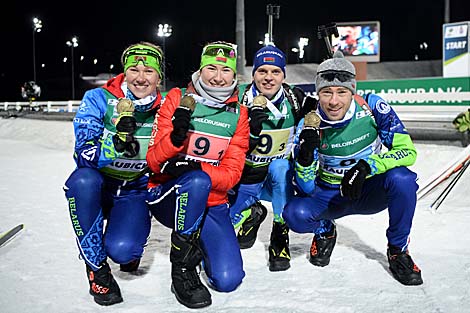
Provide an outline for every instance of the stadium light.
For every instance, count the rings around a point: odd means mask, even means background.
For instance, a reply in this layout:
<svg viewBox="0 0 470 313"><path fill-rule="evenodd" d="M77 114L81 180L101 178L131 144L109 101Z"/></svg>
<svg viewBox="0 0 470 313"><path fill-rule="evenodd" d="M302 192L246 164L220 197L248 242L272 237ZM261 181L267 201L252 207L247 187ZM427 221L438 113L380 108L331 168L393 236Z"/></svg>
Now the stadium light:
<svg viewBox="0 0 470 313"><path fill-rule="evenodd" d="M166 38L171 36L172 32L172 26L168 24L164 23L166 24L160 24L158 25L157 36L161 38L162 38L163 59L162 62L163 82L163 90L166 91L166 67L165 63L166 57L166 49L165 44Z"/></svg>
<svg viewBox="0 0 470 313"><path fill-rule="evenodd" d="M72 99L70 100L75 100L75 82L74 64L74 48L78 47L78 39L75 35L71 40L66 42L66 45L70 47L71 49L71 58L72 80Z"/></svg>
<svg viewBox="0 0 470 313"><path fill-rule="evenodd" d="M36 17L34 17L33 20L33 33L32 37L33 49L33 81L36 81L36 54L35 34L41 32L42 28L42 21Z"/></svg>

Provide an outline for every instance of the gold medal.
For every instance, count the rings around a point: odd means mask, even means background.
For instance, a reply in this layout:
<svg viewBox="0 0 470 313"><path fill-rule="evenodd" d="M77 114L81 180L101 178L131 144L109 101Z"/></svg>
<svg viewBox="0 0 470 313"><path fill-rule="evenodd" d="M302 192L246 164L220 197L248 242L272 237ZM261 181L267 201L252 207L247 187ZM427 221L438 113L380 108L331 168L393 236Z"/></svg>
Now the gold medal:
<svg viewBox="0 0 470 313"><path fill-rule="evenodd" d="M266 97L262 95L257 95L259 96L254 97L252 102L252 106L255 107L260 107L264 109L267 105L267 99Z"/></svg>
<svg viewBox="0 0 470 313"><path fill-rule="evenodd" d="M318 128L320 124L321 120L317 113L314 111L310 111L305 115L304 122L304 127Z"/></svg>
<svg viewBox="0 0 470 313"><path fill-rule="evenodd" d="M119 99L116 109L118 113L127 112L134 112L134 106L133 102L129 99L125 98L120 98L122 99Z"/></svg>
<svg viewBox="0 0 470 313"><path fill-rule="evenodd" d="M196 102L194 98L190 96L185 96L181 98L180 105L181 107L185 107L187 108L192 112L194 111L196 104Z"/></svg>

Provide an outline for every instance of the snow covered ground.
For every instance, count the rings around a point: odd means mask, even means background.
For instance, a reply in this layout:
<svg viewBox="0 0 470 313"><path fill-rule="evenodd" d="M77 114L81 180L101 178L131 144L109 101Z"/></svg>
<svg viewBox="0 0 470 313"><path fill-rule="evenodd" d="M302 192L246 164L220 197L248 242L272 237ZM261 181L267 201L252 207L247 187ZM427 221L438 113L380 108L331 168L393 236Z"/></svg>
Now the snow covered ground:
<svg viewBox="0 0 470 313"><path fill-rule="evenodd" d="M307 255L313 236L290 234L291 267L288 271L271 273L266 265L272 214L261 227L259 237L253 248L242 251L246 276L241 286L231 294L212 291L213 304L200 312L329 312L371 312L433 312L458 313L467 311L470 306L470 209L468 205L470 187L468 171L436 213L427 209L438 192L433 192L418 203L411 235L410 253L422 270L424 284L416 287L402 285L393 279L388 269L385 231L388 219L386 212L370 216L350 216L338 220L338 240L329 266L322 268L315 267L308 262ZM0 233L20 223L25 223L26 227L22 234L0 249L0 312L10 313L123 312L192 312L178 303L170 290L169 230L154 221L150 241L137 275L120 272L116 264L110 263L123 295L125 302L109 307L102 307L94 303L90 295L83 262L79 260L62 185L75 166L72 159L73 131L71 122L44 121L17 119L0 119ZM414 167L423 181L464 148L456 144L443 145L418 143L418 161Z"/></svg>

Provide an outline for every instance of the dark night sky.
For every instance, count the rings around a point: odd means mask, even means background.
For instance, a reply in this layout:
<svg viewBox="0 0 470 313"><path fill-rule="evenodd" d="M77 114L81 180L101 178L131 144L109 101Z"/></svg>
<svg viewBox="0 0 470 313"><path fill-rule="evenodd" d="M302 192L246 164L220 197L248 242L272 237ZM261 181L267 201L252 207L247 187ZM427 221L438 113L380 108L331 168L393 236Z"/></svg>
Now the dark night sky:
<svg viewBox="0 0 470 313"><path fill-rule="evenodd" d="M37 81L44 91L40 100L64 100L70 98L71 68L70 63L63 63L63 57L70 57L70 48L64 43L75 35L79 37L79 46L74 51L76 62L75 73L87 76L109 71L109 65L114 63L116 73L122 70L119 61L120 53L127 45L143 40L163 43L155 34L158 23L170 23L173 27L173 35L166 40L167 78L176 84L184 86L193 71L197 69L201 49L204 43L215 40L235 41L235 0L215 1L102 1L13 1L14 10L7 10L3 7L0 14L0 35L2 40L0 78L2 95L0 101L22 100L20 96L20 86L26 81L33 80L32 19L35 15L43 21L43 31L36 34L36 59ZM305 63L320 63L325 57L324 43L316 38L317 26L333 22L366 21L379 20L381 24L381 61L400 61L413 60L416 53L421 60L434 60L442 58L442 25L444 21L444 0L372 1L334 1L253 0L245 2L246 57L248 66L252 64L252 56L259 47L258 41L262 40L267 29L266 4L281 5L279 20L274 20L274 38L277 46L288 53L288 63L297 63L297 56L290 51L301 36L309 38L309 44L306 48ZM470 21L470 5L468 0L451 0L450 22ZM77 78L77 99L81 97L86 86L80 84ZM429 45L426 51L419 50L419 44L425 42ZM98 65L92 65L92 58L98 58ZM77 60L82 54L85 58L82 63ZM43 63L47 64L44 69L39 66Z"/></svg>

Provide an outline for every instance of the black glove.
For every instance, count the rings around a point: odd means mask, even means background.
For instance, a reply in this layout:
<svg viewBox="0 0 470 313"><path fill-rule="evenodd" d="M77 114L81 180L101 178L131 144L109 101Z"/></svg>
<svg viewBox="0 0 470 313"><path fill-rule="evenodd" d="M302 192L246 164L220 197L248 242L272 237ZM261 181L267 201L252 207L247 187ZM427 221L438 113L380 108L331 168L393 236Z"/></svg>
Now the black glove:
<svg viewBox="0 0 470 313"><path fill-rule="evenodd" d="M132 112L124 112L120 114L119 115L116 122L116 129L118 132L125 133L133 134L136 131L137 127L136 119L135 118L132 114Z"/></svg>
<svg viewBox="0 0 470 313"><path fill-rule="evenodd" d="M367 175L371 173L371 169L367 162L362 159L360 159L350 170L346 172L342 180L340 190L342 196L349 198L352 200L356 200L360 197L365 180Z"/></svg>
<svg viewBox="0 0 470 313"><path fill-rule="evenodd" d="M118 135L117 134L113 136L113 143L116 151L119 152L125 152L124 156L131 158L135 157L139 152L140 151L140 147L139 143L132 135L128 135L126 139L130 141L122 141Z"/></svg>
<svg viewBox="0 0 470 313"><path fill-rule="evenodd" d="M250 108L249 112L249 116L250 134L255 137L259 137L260 134L262 130L262 122L268 120L268 115L264 111L264 109L258 106L255 106Z"/></svg>
<svg viewBox="0 0 470 313"><path fill-rule="evenodd" d="M299 87L295 86L292 86L292 92L294 95L300 107L301 105L302 107L302 103L303 103L306 96L304 90Z"/></svg>
<svg viewBox="0 0 470 313"><path fill-rule="evenodd" d="M172 122L174 128L170 136L172 143L176 147L181 147L186 137L187 132L189 128L191 117L192 112L190 108L182 106L179 106L175 111L173 115Z"/></svg>
<svg viewBox="0 0 470 313"><path fill-rule="evenodd" d="M175 157L167 160L161 166L160 172L170 175L176 178L184 174L189 171L197 170L201 170L201 164L198 162L190 160L186 160L182 158Z"/></svg>
<svg viewBox="0 0 470 313"><path fill-rule="evenodd" d="M298 163L303 166L307 166L311 165L313 161L314 149L319 148L320 144L320 137L319 133L317 129L309 128L305 128L307 129L303 129L299 137L300 141L300 146L299 155L297 159Z"/></svg>
<svg viewBox="0 0 470 313"><path fill-rule="evenodd" d="M136 118L132 114L132 112L121 112L118 117L116 124L116 128L117 132L113 137L113 141L115 148L117 152L126 152L126 157L134 157L139 153L140 148L139 144L133 135L137 128Z"/></svg>
<svg viewBox="0 0 470 313"><path fill-rule="evenodd" d="M315 98L311 96L306 96L303 103L302 108L303 115L307 114L307 113L312 111L316 111L316 110L318 106L318 100Z"/></svg>

